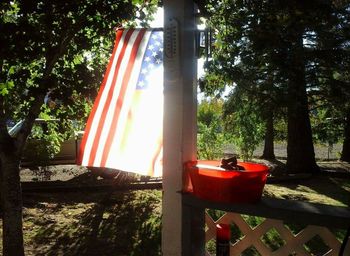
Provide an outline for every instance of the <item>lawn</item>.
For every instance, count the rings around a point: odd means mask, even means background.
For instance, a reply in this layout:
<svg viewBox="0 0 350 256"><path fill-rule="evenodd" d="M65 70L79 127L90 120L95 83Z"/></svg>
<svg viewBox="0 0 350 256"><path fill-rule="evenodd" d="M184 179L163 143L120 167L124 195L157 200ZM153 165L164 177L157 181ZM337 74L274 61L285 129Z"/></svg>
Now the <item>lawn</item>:
<svg viewBox="0 0 350 256"><path fill-rule="evenodd" d="M101 192L94 191L90 192L77 191L79 192L33 193L25 192L23 196L24 206L24 225L23 223L26 255L45 256L64 255L70 256L77 255L81 256L86 255L96 256L111 255L145 255L149 256L156 255L161 255L161 190L114 191L108 190ZM264 196L297 200L347 207L350 205L350 179L331 177L324 175L320 175L302 179L289 179L266 185L264 191ZM319 163L323 169L334 170L341 172L348 172L350 165L338 162ZM69 182L69 177L75 176L75 180L87 174L81 167L75 172L71 165L60 178ZM271 234L264 239L268 241L279 241ZM53 178L57 180L60 172L55 166ZM30 179L29 170L24 170L23 175L26 180ZM247 222L252 222L260 221L259 218L247 217ZM233 235L234 239L239 239L239 231ZM246 255L256 255L254 251ZM344 231L338 237L344 236Z"/></svg>
<svg viewBox="0 0 350 256"><path fill-rule="evenodd" d="M69 193L36 193L24 194L24 222L23 226L26 255L45 256L55 256L59 255L70 256L94 255L99 256L118 255L160 255L160 240L161 232L160 228L161 216L161 191L155 190L145 190L143 191L109 192L99 193L83 193L79 192Z"/></svg>
<svg viewBox="0 0 350 256"><path fill-rule="evenodd" d="M272 164L275 168L271 168L271 178L265 186L264 189L264 196L268 196L278 198L311 202L312 203L318 203L339 206L350 206L350 164L348 163L335 161L333 162L318 162L321 172L320 174L307 176L303 175L300 176L296 175L293 178L286 176L284 165L283 161L278 161L277 167L276 166L276 161ZM270 164L268 162L264 161L266 164Z"/></svg>

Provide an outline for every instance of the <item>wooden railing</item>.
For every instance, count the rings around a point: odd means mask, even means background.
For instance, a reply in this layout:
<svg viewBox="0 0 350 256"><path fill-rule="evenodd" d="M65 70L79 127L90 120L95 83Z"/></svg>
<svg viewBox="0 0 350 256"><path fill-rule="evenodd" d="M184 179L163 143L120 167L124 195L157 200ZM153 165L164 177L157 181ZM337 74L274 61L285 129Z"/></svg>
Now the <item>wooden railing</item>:
<svg viewBox="0 0 350 256"><path fill-rule="evenodd" d="M226 204L206 201L198 199L191 195L185 195L184 198L186 204L201 208L208 208L221 210L226 212L220 218L214 221L212 217L207 212L205 216L205 239L206 243L213 243L216 236L216 224L219 223L231 224L241 235L234 241L231 240L231 245L230 256L246 255L249 250L251 255L260 255L264 256L277 255L285 256L292 255L298 255L307 256L311 255L338 256L341 246L341 242L331 230L337 229L344 230L350 227L350 210L347 208L296 201L268 198L264 198L257 204ZM265 236L272 231L278 239L277 247L272 248L266 241ZM261 222L253 227L247 223L247 216L256 216L260 217ZM295 233L288 227L288 223L293 224L302 225L304 226ZM315 242L323 246L316 245L317 252L310 251L309 247L313 242L315 248ZM343 255L350 255L350 241L348 241L347 246ZM208 256L212 255L207 249L206 254Z"/></svg>
<svg viewBox="0 0 350 256"><path fill-rule="evenodd" d="M206 243L216 238L216 223L223 223L236 225L242 234L242 238L231 245L231 255L244 255L244 252L248 250L255 250L261 254L259 255L279 255L283 256L290 255L312 255L310 251L307 251L307 243L318 236L318 243L323 242L321 252L321 248L317 248L318 255L322 254L323 255L339 255L341 243L329 229L324 227L311 225L308 226L296 234L293 234L291 230L280 220L270 219L266 219L257 226L252 228L244 219L240 214L234 213L227 213L215 222L207 213L206 216L206 223L207 227L206 236ZM278 249L272 248L263 241L262 237L272 230L275 230L279 235L279 241L283 241ZM206 255L211 255L208 251Z"/></svg>

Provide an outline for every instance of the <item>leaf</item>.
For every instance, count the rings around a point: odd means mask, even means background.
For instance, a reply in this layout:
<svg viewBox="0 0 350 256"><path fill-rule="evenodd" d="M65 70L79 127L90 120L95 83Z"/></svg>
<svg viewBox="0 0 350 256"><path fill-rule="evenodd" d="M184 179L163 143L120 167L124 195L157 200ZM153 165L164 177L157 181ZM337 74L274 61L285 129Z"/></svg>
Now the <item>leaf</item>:
<svg viewBox="0 0 350 256"><path fill-rule="evenodd" d="M6 95L10 93L9 92L14 86L14 82L12 81L7 81L9 82L1 83L0 84L0 93L3 97L4 96Z"/></svg>
<svg viewBox="0 0 350 256"><path fill-rule="evenodd" d="M143 3L145 1L141 0L132 0L132 4L135 5L139 5Z"/></svg>
<svg viewBox="0 0 350 256"><path fill-rule="evenodd" d="M76 66L77 65L82 63L84 59L82 55L76 55L73 60L73 62Z"/></svg>
<svg viewBox="0 0 350 256"><path fill-rule="evenodd" d="M8 75L11 75L15 73L15 66L11 66L8 72Z"/></svg>

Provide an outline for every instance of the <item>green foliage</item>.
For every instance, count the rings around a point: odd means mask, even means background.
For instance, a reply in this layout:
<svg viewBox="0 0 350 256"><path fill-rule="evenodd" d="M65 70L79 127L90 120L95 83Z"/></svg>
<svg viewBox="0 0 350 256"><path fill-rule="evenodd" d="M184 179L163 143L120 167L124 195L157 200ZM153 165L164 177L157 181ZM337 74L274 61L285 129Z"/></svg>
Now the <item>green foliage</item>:
<svg viewBox="0 0 350 256"><path fill-rule="evenodd" d="M223 216L224 216L226 212L224 211L212 209L208 208L207 210L206 208L206 211L208 214L215 222Z"/></svg>
<svg viewBox="0 0 350 256"><path fill-rule="evenodd" d="M35 103L42 102L46 94L50 94L51 101L55 102L55 106L51 110L51 116L68 119L86 118L87 114L82 112L90 108L84 105L95 98L105 70L112 48L114 36L114 27L121 25L125 26L139 24L146 25L151 18L157 7L157 1L123 1L111 2L106 0L86 1L58 1L46 0L39 3L18 0L1 2L1 16L0 20L1 32L0 42L2 46L0 50L0 94L3 104L3 113L7 119L20 120L29 114L31 106ZM76 101L77 96L81 99Z"/></svg>
<svg viewBox="0 0 350 256"><path fill-rule="evenodd" d="M211 95L211 96L215 95L220 96L224 91L226 87L226 86L230 86L232 82L229 80L223 75L216 73L206 73L205 76L199 79L199 87L202 92L205 92L206 95Z"/></svg>
<svg viewBox="0 0 350 256"><path fill-rule="evenodd" d="M287 123L285 119L282 118L278 120L278 121L274 123L274 136L276 141L287 141Z"/></svg>
<svg viewBox="0 0 350 256"><path fill-rule="evenodd" d="M314 141L320 143L324 143L328 145L333 145L340 141L343 137L342 120L341 113L333 108L319 108L312 112L311 121L313 129Z"/></svg>
<svg viewBox="0 0 350 256"><path fill-rule="evenodd" d="M17 15L20 9L19 9L17 1L13 1L9 3L1 3L1 7L0 13L3 19L3 22L6 23L15 23L16 21Z"/></svg>
<svg viewBox="0 0 350 256"><path fill-rule="evenodd" d="M197 138L198 158L201 159L210 159L208 160L217 159L223 157L223 146L229 142L227 134L224 133L222 115L222 101L215 99L211 99L209 100L204 100L199 104L198 109L198 131Z"/></svg>
<svg viewBox="0 0 350 256"><path fill-rule="evenodd" d="M49 115L48 115L43 112L40 116L40 121L38 121L33 125L31 133L26 143L25 148L23 152L23 156L24 162L30 162L34 166L44 168L49 165L50 160L54 158L55 155L59 153L61 144L65 140L74 138L75 124L72 122L63 120L62 122L57 119L51 119Z"/></svg>
<svg viewBox="0 0 350 256"><path fill-rule="evenodd" d="M2 1L1 8L0 26L1 30L0 44L0 103L1 121L34 119L39 116L46 119L59 119L54 128L51 122L46 133L39 133L33 130L37 140L43 141L42 145L37 145L39 158L44 151L49 159L57 153L63 140L72 135L73 131L83 130L89 113L101 82L112 50L115 33L114 28L120 25L145 24L150 20L157 7L157 1L123 1L111 2L106 0L82 1L59 1L47 0L36 3L31 1L15 0L17 1ZM27 129L24 134L31 134Z"/></svg>
<svg viewBox="0 0 350 256"><path fill-rule="evenodd" d="M60 144L64 139L64 135L60 133L59 134L58 126L59 126L58 122L52 121L48 121L48 122L39 126L40 125L35 125L33 126L31 135L28 139L32 140L36 142L34 146L33 151L35 151L35 148L38 148L38 154L44 154L48 156L48 158L53 158L55 154L59 152L60 148Z"/></svg>
<svg viewBox="0 0 350 256"><path fill-rule="evenodd" d="M9 81L5 83L0 83L0 95L5 96L5 95L9 94L10 90L14 87L14 83L13 81Z"/></svg>
<svg viewBox="0 0 350 256"><path fill-rule="evenodd" d="M225 123L226 131L229 131L232 135L234 144L239 148L241 157L245 160L251 159L254 151L259 144L262 140L264 135L264 128L263 121L261 117L259 109L256 106L248 97L244 95L237 89L229 96L229 100L224 104L225 113L224 111Z"/></svg>
<svg viewBox="0 0 350 256"><path fill-rule="evenodd" d="M207 23L212 28L215 39L212 56L206 66L207 73L200 83L201 89L209 94L222 93L222 87L229 85L232 89L239 88L240 92L254 107L250 107L251 111L232 109L230 113L235 113L232 117L236 125L245 125L241 132L236 131L235 138L239 137L251 128L248 123L260 123L272 113L277 127L277 140L288 138L290 147L296 149L289 152L301 152L304 147L310 149L304 154L312 159L312 136L309 126L308 110L321 108L326 109L328 113L327 120L343 120L343 125L326 123L317 117L312 121L314 137L318 141L336 141L339 137L339 129L344 127L344 116L349 107L349 43L348 28L350 13L349 3L330 1L323 2L317 1L302 2L298 1L242 1L225 0L221 1L206 1ZM238 141L244 149L255 143ZM300 134L293 131L287 136L287 129L296 130L299 126ZM303 154L293 156L301 159ZM250 139L259 138L253 134ZM250 112L257 116L249 117ZM236 111L242 112L241 117Z"/></svg>
<svg viewBox="0 0 350 256"><path fill-rule="evenodd" d="M97 91L102 81L107 62L110 58L116 27L137 24L147 24L157 7L157 1L135 1L85 0L70 1L64 0L60 1L50 0L37 1L17 0L5 0L0 3L0 141L0 145L11 145L12 149L1 147L1 161L5 158L13 160L12 166L17 166L19 172L19 162L24 145L30 133L34 121L41 113L47 117L58 119L60 124L48 124L48 133L33 130L34 139L41 142L33 146L31 160L38 160L37 164L45 161L45 157L41 159L35 159L43 156L52 157L59 149L59 145L66 136L66 131L70 129L67 120L77 120L76 125L84 124L92 101L96 97ZM22 247L20 212L17 212L16 226L10 227L6 225L5 229L13 228L17 236L4 248L17 248L18 252L4 251L5 254L21 254ZM8 120L24 120L24 124L16 138L10 138L7 133L6 124ZM5 210L10 211L9 207L21 208L20 191L9 191L4 198L4 201L10 202ZM8 178L4 182L15 184L13 188L20 187L17 180ZM2 172L6 174L14 170L7 168L2 168ZM10 199L6 196L12 194L16 195L16 200ZM139 22L128 22L135 19ZM6 177L16 177L14 174Z"/></svg>

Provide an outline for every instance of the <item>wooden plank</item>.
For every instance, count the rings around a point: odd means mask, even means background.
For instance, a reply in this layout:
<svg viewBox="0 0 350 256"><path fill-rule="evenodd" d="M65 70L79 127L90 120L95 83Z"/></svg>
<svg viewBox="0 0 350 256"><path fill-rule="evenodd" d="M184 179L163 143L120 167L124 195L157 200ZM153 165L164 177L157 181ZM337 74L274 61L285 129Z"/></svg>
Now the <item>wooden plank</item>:
<svg viewBox="0 0 350 256"><path fill-rule="evenodd" d="M323 226L327 227L344 229L350 226L350 212L349 208L320 204L311 203L291 200L268 198L264 197L259 203L253 204L234 204L215 202L200 199L190 194L184 194L183 197L186 204L215 209L249 215L282 220L287 222L311 225Z"/></svg>
<svg viewBox="0 0 350 256"><path fill-rule="evenodd" d="M79 192L83 191L92 192L97 192L110 190L111 191L141 190L156 189L162 189L162 181L148 182L137 182L121 184L113 184L113 181L109 182L105 182L99 183L99 182L88 184L80 183L76 183L58 182L54 181L52 182L40 182L22 183L22 189L23 193L45 193L50 192L50 193L73 192Z"/></svg>

